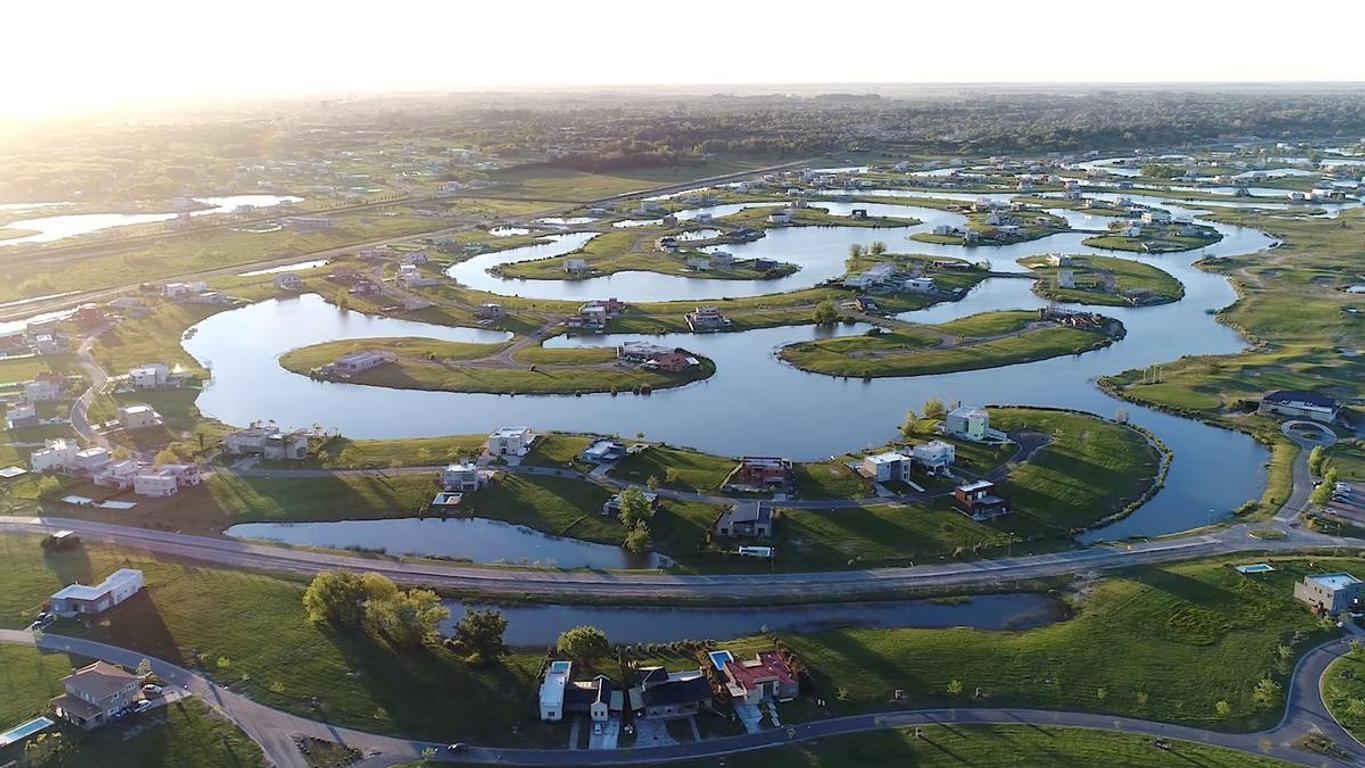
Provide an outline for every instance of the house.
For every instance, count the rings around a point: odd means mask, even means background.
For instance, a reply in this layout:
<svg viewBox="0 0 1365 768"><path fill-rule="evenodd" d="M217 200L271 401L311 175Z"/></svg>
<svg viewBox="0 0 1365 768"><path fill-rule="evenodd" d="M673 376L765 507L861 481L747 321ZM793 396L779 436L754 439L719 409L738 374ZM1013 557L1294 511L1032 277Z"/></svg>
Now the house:
<svg viewBox="0 0 1365 768"><path fill-rule="evenodd" d="M903 482L911 475L912 457L896 452L886 452L865 457L860 464L859 470L861 474L877 483L894 482Z"/></svg>
<svg viewBox="0 0 1365 768"><path fill-rule="evenodd" d="M393 354L385 351L362 351L345 355L332 362L329 366L331 370L344 375L353 375L395 362L396 358Z"/></svg>
<svg viewBox="0 0 1365 768"><path fill-rule="evenodd" d="M34 405L26 402L17 402L8 406L5 415L5 428L10 430L24 427L37 426L40 422Z"/></svg>
<svg viewBox="0 0 1365 768"><path fill-rule="evenodd" d="M1046 258L1046 264L1053 267L1070 266L1073 262L1073 257L1065 254L1049 254Z"/></svg>
<svg viewBox="0 0 1365 768"><path fill-rule="evenodd" d="M716 250L709 253L709 257L711 265L716 268L726 269L734 266L735 259L732 253L721 250Z"/></svg>
<svg viewBox="0 0 1365 768"><path fill-rule="evenodd" d="M626 455L626 447L620 442L608 440L600 440L595 442L581 453L581 460L592 463L601 463L619 460Z"/></svg>
<svg viewBox="0 0 1365 768"><path fill-rule="evenodd" d="M93 476L93 482L97 485L118 490L127 490L132 486L136 475L144 469L144 465L133 459L125 459L108 463Z"/></svg>
<svg viewBox="0 0 1365 768"><path fill-rule="evenodd" d="M144 404L134 404L119 407L117 413L118 422L126 430L134 430L159 426L163 423L162 418L151 406Z"/></svg>
<svg viewBox="0 0 1365 768"><path fill-rule="evenodd" d="M699 360L687 354L685 350L675 349L654 355L642 366L670 373L680 373L692 366L699 364Z"/></svg>
<svg viewBox="0 0 1365 768"><path fill-rule="evenodd" d="M576 258L566 259L564 266L564 271L571 275L579 275L589 272L590 268L588 264L585 260Z"/></svg>
<svg viewBox="0 0 1365 768"><path fill-rule="evenodd" d="M795 484L795 475L791 461L777 457L741 457L739 466L733 471L727 480L726 485L741 488L784 491L792 489Z"/></svg>
<svg viewBox="0 0 1365 768"><path fill-rule="evenodd" d="M947 414L945 421L945 430L949 435L975 441L982 441L986 439L990 430L988 413L983 409L966 406L959 406Z"/></svg>
<svg viewBox="0 0 1365 768"><path fill-rule="evenodd" d="M487 452L494 456L524 456L529 453L537 436L529 427L502 428L490 434L487 441Z"/></svg>
<svg viewBox="0 0 1365 768"><path fill-rule="evenodd" d="M1280 390L1266 394L1262 399L1257 410L1258 415L1273 416L1283 416L1293 418L1305 418L1325 423L1333 423L1339 414L1340 406L1333 398L1313 392L1303 391Z"/></svg>
<svg viewBox="0 0 1365 768"><path fill-rule="evenodd" d="M618 517L621 512L621 494L617 493L602 505L601 515L611 517ZM657 510L659 506L659 498L658 494L650 492L643 492L643 496L646 502L652 510Z"/></svg>
<svg viewBox="0 0 1365 768"><path fill-rule="evenodd" d="M76 451L69 469L92 477L104 469L112 460L112 454L107 449L100 447L93 447Z"/></svg>
<svg viewBox="0 0 1365 768"><path fill-rule="evenodd" d="M168 382L170 370L167 365L160 363L149 363L130 369L128 373L128 381L134 389L155 389L163 386Z"/></svg>
<svg viewBox="0 0 1365 768"><path fill-rule="evenodd" d="M198 466L194 464L167 464L136 474L133 479L133 492L138 495L152 497L168 497L176 494L182 488L197 485L201 482Z"/></svg>
<svg viewBox="0 0 1365 768"><path fill-rule="evenodd" d="M667 253L675 253L679 248L679 243L676 237L672 236L663 236L656 241L656 248L661 251Z"/></svg>
<svg viewBox="0 0 1365 768"><path fill-rule="evenodd" d="M83 330L91 330L100 326L107 320L106 315L103 309L97 305L92 303L87 303L79 306L73 316L73 319L77 326Z"/></svg>
<svg viewBox="0 0 1365 768"><path fill-rule="evenodd" d="M358 279L353 286L348 292L354 295L361 296L372 296L382 294L382 287L378 284L368 280Z"/></svg>
<svg viewBox="0 0 1365 768"><path fill-rule="evenodd" d="M592 722L599 723L608 721L613 713L618 713L623 709L624 697L621 692L615 691L612 681L604 675L599 674L590 681L584 682L570 681L564 691L562 712L570 714L587 714Z"/></svg>
<svg viewBox="0 0 1365 768"><path fill-rule="evenodd" d="M982 521L1006 515L1011 512L1008 500L995 494L995 484L988 481L981 480L956 487L951 501L959 511L977 521Z"/></svg>
<svg viewBox="0 0 1365 768"><path fill-rule="evenodd" d="M506 313L505 308L500 303L484 303L475 309L475 316L478 320L485 321L497 320L505 317Z"/></svg>
<svg viewBox="0 0 1365 768"><path fill-rule="evenodd" d="M964 233L960 228L946 224L942 224L934 227L932 231L934 235L945 236L960 236Z"/></svg>
<svg viewBox="0 0 1365 768"><path fill-rule="evenodd" d="M672 351L675 349L645 341L634 340L625 342L617 348L618 358L624 360L634 362L644 362L651 359L657 355Z"/></svg>
<svg viewBox="0 0 1365 768"><path fill-rule="evenodd" d="M908 292L924 294L933 293L935 290L935 284L933 278L923 277L913 277L905 280L903 284L903 289Z"/></svg>
<svg viewBox="0 0 1365 768"><path fill-rule="evenodd" d="M715 331L730 327L731 321L722 315L716 307L696 307L694 311L685 314L685 319L693 332Z"/></svg>
<svg viewBox="0 0 1365 768"><path fill-rule="evenodd" d="M133 704L140 690L141 678L121 668L98 660L91 665L77 669L62 680L64 694L51 700L51 704L57 716L87 731L109 722L116 713Z"/></svg>
<svg viewBox="0 0 1365 768"><path fill-rule="evenodd" d="M38 334L33 336L29 340L29 344L34 353L40 355L48 355L62 353L66 348L66 343L63 337L57 334Z"/></svg>
<svg viewBox="0 0 1365 768"><path fill-rule="evenodd" d="M477 465L471 462L451 463L441 470L441 485L446 491L455 492L464 492L475 491L487 484L487 479L478 469Z"/></svg>
<svg viewBox="0 0 1365 768"><path fill-rule="evenodd" d="M943 441L935 440L925 444L914 446L911 450L912 460L933 475L947 470L955 461L955 447L951 444Z"/></svg>
<svg viewBox="0 0 1365 768"><path fill-rule="evenodd" d="M550 663L547 669L539 690L539 716L542 721L553 722L559 721L563 718L565 694L568 687L572 670L572 661L558 660Z"/></svg>
<svg viewBox="0 0 1365 768"><path fill-rule="evenodd" d="M1074 270L1066 268L1058 270L1056 277L1056 283L1058 288L1069 289L1073 289L1076 287L1075 274Z"/></svg>
<svg viewBox="0 0 1365 768"><path fill-rule="evenodd" d="M144 587L143 571L124 568L112 573L97 585L70 584L49 597L49 609L59 616L97 615L127 600Z"/></svg>
<svg viewBox="0 0 1365 768"><path fill-rule="evenodd" d="M277 289L291 291L296 291L302 289L302 280L298 275L292 272L285 272L276 275L273 281L274 285Z"/></svg>
<svg viewBox="0 0 1365 768"><path fill-rule="evenodd" d="M330 230L336 227L336 222L332 217L318 216L299 216L285 218L280 220L281 225L287 230L302 233L310 233Z"/></svg>
<svg viewBox="0 0 1365 768"><path fill-rule="evenodd" d="M67 383L66 377L59 374L48 372L42 372L23 385L23 399L29 403L47 402L61 399L64 395Z"/></svg>
<svg viewBox="0 0 1365 768"><path fill-rule="evenodd" d="M767 217L767 223L777 225L787 225L792 222L794 211L788 208L784 208L771 212Z"/></svg>
<svg viewBox="0 0 1365 768"><path fill-rule="evenodd" d="M162 288L162 295L167 298L174 299L188 297L195 294L201 293L207 290L207 285L202 281L194 281L192 282L172 282L164 284Z"/></svg>
<svg viewBox="0 0 1365 768"><path fill-rule="evenodd" d="M1320 613L1331 614L1355 608L1359 604L1361 589L1361 581L1349 573L1336 573L1305 576L1301 582L1295 584L1294 597L1312 607Z"/></svg>
<svg viewBox="0 0 1365 768"><path fill-rule="evenodd" d="M695 715L703 705L708 705L712 699L712 691L709 681L700 668L671 673L664 667L645 667L636 671L636 685L630 692L633 710L637 717L660 718L686 717Z"/></svg>
<svg viewBox="0 0 1365 768"><path fill-rule="evenodd" d="M714 526L717 535L724 537L739 538L771 538L773 534L773 519L771 507L763 503L738 504L726 510L719 515Z"/></svg>
<svg viewBox="0 0 1365 768"><path fill-rule="evenodd" d="M269 460L302 460L307 458L310 452L309 434L302 430L286 433L273 423L263 422L255 422L245 429L230 433L224 437L222 447L225 452L232 455L248 455L257 456Z"/></svg>
<svg viewBox="0 0 1365 768"><path fill-rule="evenodd" d="M73 465L78 448L76 444L65 439L59 438L46 441L45 447L34 451L30 455L30 465L33 472L59 471Z"/></svg>
<svg viewBox="0 0 1365 768"><path fill-rule="evenodd" d="M712 268L712 261L706 254L695 254L688 257L685 261L685 266L689 269L696 271L710 271Z"/></svg>
<svg viewBox="0 0 1365 768"><path fill-rule="evenodd" d="M1151 225L1160 224L1169 224L1172 218L1170 212L1160 209L1152 209L1143 213L1140 220L1145 224Z"/></svg>
<svg viewBox="0 0 1365 768"><path fill-rule="evenodd" d="M763 651L752 660L742 661L735 660L729 653L721 671L725 679L727 691L733 699L749 704L756 705L764 701L789 701L799 694L799 685L789 666L776 651Z"/></svg>

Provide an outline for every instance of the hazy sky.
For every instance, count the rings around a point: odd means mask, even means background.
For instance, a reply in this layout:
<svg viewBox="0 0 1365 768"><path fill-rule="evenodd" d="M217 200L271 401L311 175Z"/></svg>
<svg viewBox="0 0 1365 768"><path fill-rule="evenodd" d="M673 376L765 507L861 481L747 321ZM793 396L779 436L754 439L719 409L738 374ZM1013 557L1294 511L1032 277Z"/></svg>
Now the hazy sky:
<svg viewBox="0 0 1365 768"><path fill-rule="evenodd" d="M184 98L538 85L561 86L730 83L1096 81L1365 81L1365 55L1356 40L1365 26L1365 0L1330 0L1293 5L1201 0L1124 3L1066 0L949 2L757 2L701 0L686 2L503 0L496 2L237 0L144 0L61 2L7 2L0 66L6 84L0 115L33 115Z"/></svg>

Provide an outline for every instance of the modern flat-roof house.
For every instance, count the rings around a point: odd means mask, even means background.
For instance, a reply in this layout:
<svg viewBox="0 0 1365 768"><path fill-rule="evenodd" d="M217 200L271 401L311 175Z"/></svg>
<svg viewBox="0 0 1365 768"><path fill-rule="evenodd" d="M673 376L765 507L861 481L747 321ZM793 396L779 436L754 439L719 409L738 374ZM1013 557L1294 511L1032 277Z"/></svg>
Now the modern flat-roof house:
<svg viewBox="0 0 1365 768"><path fill-rule="evenodd" d="M34 451L30 455L30 468L35 472L58 471L74 465L76 453L80 450L75 443L63 438L45 440L45 447Z"/></svg>
<svg viewBox="0 0 1365 768"><path fill-rule="evenodd" d="M330 368L335 372L348 375L364 372L396 361L392 353L381 351L361 351L342 356L330 364Z"/></svg>
<svg viewBox="0 0 1365 768"><path fill-rule="evenodd" d="M989 432L989 416L984 409L967 406L959 406L947 414L944 425L944 429L949 435L978 442L985 441Z"/></svg>
<svg viewBox="0 0 1365 768"><path fill-rule="evenodd" d="M953 504L962 513L978 521L982 521L1006 515L1011 512L1008 500L995 494L995 484L988 481L980 480L955 488L953 496Z"/></svg>
<svg viewBox="0 0 1365 768"><path fill-rule="evenodd" d="M71 584L49 597L50 610L60 616L97 615L121 603L136 594L144 585L143 574L140 570L124 568L114 572L97 585Z"/></svg>
<svg viewBox="0 0 1365 768"><path fill-rule="evenodd" d="M892 482L903 482L911 475L912 458L898 452L886 452L865 457L862 461L859 468L860 473L877 483Z"/></svg>
<svg viewBox="0 0 1365 768"><path fill-rule="evenodd" d="M183 488L199 485L202 480L197 464L165 464L139 473L133 477L133 490L135 494L150 497L165 497L174 495Z"/></svg>
<svg viewBox="0 0 1365 768"><path fill-rule="evenodd" d="M129 384L136 389L155 389L165 385L169 378L169 368L163 363L149 363L130 369L128 373Z"/></svg>
<svg viewBox="0 0 1365 768"><path fill-rule="evenodd" d="M122 490L126 490L131 487L137 474L144 468L136 459L125 459L109 463L94 475L93 482L97 485Z"/></svg>
<svg viewBox="0 0 1365 768"><path fill-rule="evenodd" d="M685 314L685 319L693 332L713 331L725 329L731 327L731 321L727 318L715 307L697 307L691 312Z"/></svg>
<svg viewBox="0 0 1365 768"><path fill-rule="evenodd" d="M300 276L292 272L284 272L276 275L273 281L275 287L280 290L295 291L302 288L302 280Z"/></svg>
<svg viewBox="0 0 1365 768"><path fill-rule="evenodd" d="M955 462L955 445L939 440L935 440L924 444L915 446L911 450L912 459L927 472L935 474L945 471Z"/></svg>
<svg viewBox="0 0 1365 768"><path fill-rule="evenodd" d="M772 490L786 492L792 490L795 485L795 472L791 461L778 457L746 456L741 458L739 466L734 470L727 480L726 485L740 489Z"/></svg>
<svg viewBox="0 0 1365 768"><path fill-rule="evenodd" d="M583 451L580 457L583 461L594 463L602 463L616 461L626 456L626 447L618 441L606 440L599 440Z"/></svg>
<svg viewBox="0 0 1365 768"><path fill-rule="evenodd" d="M565 694L572 674L572 661L560 660L551 662L546 672L539 690L539 716L542 721L555 722L563 719Z"/></svg>
<svg viewBox="0 0 1365 768"><path fill-rule="evenodd" d="M1361 581L1349 573L1341 573L1322 574L1306 576L1301 582L1295 584L1294 597L1312 607L1320 613L1336 613L1353 608L1359 604L1361 589Z"/></svg>
<svg viewBox="0 0 1365 768"><path fill-rule="evenodd" d="M477 465L470 462L448 464L441 472L441 485L446 491L457 492L468 492L477 490L486 484L486 477L479 472Z"/></svg>
<svg viewBox="0 0 1365 768"><path fill-rule="evenodd" d="M724 537L769 539L773 534L773 518L771 508L766 504L760 502L756 503L740 504L726 510L719 515L714 527L717 535Z"/></svg>
<svg viewBox="0 0 1365 768"><path fill-rule="evenodd" d="M23 398L27 403L47 402L61 399L65 394L67 380L65 376L56 373L44 372L35 376L33 380L23 383Z"/></svg>
<svg viewBox="0 0 1365 768"><path fill-rule="evenodd" d="M224 437L222 445L224 451L229 454L258 456L268 460L302 460L308 457L310 450L309 435L303 431L284 433L276 424L265 422L257 422L244 429L229 434Z"/></svg>
<svg viewBox="0 0 1365 768"><path fill-rule="evenodd" d="M112 460L112 454L107 449L100 447L92 447L77 451L70 468L83 474L94 476L105 468Z"/></svg>
<svg viewBox="0 0 1365 768"><path fill-rule="evenodd" d="M125 430L135 430L160 426L163 422L162 417L151 406L144 404L133 404L125 406L118 407L118 421Z"/></svg>
<svg viewBox="0 0 1365 768"><path fill-rule="evenodd" d="M590 267L584 259L572 258L564 261L564 270L567 274L574 275L582 274L590 271Z"/></svg>
<svg viewBox="0 0 1365 768"><path fill-rule="evenodd" d="M40 421L36 409L32 403L11 403L7 408L5 414L5 429L14 429L39 425Z"/></svg>
<svg viewBox="0 0 1365 768"><path fill-rule="evenodd" d="M62 680L65 693L50 702L58 717L87 730L95 728L109 721L115 713L132 704L140 692L141 678L119 667L100 660L90 665L75 670Z"/></svg>
<svg viewBox="0 0 1365 768"><path fill-rule="evenodd" d="M758 704L766 700L775 701L789 701L799 694L798 683L789 666L776 651L766 651L758 654L753 660L739 661L731 657L724 664L722 672L726 680L726 687L732 698L748 704Z"/></svg>
<svg viewBox="0 0 1365 768"><path fill-rule="evenodd" d="M637 670L636 685L630 690L631 707L638 717L663 718L694 716L703 705L708 705L712 699L711 685L700 668L670 673L665 667L648 667Z"/></svg>
<svg viewBox="0 0 1365 768"><path fill-rule="evenodd" d="M487 452L494 456L514 456L519 457L528 455L537 436L535 432L529 427L501 428L490 434L487 441Z"/></svg>
<svg viewBox="0 0 1365 768"><path fill-rule="evenodd" d="M912 277L905 280L903 284L903 290L914 293L926 294L935 292L935 283L933 278L927 277Z"/></svg>
<svg viewBox="0 0 1365 768"><path fill-rule="evenodd" d="M1336 420L1340 409L1339 405L1333 398L1312 392L1302 391L1281 390L1268 393L1262 399L1257 411L1258 415L1304 418L1326 423L1330 423Z"/></svg>
<svg viewBox="0 0 1365 768"><path fill-rule="evenodd" d="M617 493L605 502L601 509L601 514L605 516L619 516L621 512L621 494ZM658 494L645 491L643 494L645 500L651 509L657 510L659 506L659 498Z"/></svg>

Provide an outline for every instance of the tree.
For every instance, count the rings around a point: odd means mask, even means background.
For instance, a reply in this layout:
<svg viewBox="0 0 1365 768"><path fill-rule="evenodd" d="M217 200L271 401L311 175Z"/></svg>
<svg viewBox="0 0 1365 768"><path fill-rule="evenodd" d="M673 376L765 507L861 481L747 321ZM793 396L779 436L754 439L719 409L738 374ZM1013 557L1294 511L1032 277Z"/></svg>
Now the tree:
<svg viewBox="0 0 1365 768"><path fill-rule="evenodd" d="M303 595L303 604L309 620L315 623L328 623L345 626L359 626L365 614L365 604L368 597L362 576L349 572L328 570L320 573L314 577Z"/></svg>
<svg viewBox="0 0 1365 768"><path fill-rule="evenodd" d="M957 696L961 694L964 689L964 684L960 679L953 678L948 685L947 691L950 695Z"/></svg>
<svg viewBox="0 0 1365 768"><path fill-rule="evenodd" d="M863 247L859 244L853 244L849 246L849 257L852 259L857 259L862 257L864 253Z"/></svg>
<svg viewBox="0 0 1365 768"><path fill-rule="evenodd" d="M427 589L409 589L392 597L366 600L366 619L370 626L390 641L393 645L403 648L415 648L435 638L438 634L440 623L449 617L449 612L434 591Z"/></svg>
<svg viewBox="0 0 1365 768"><path fill-rule="evenodd" d="M649 547L650 527L645 521L640 521L628 529L623 539L622 547L630 552L639 553L647 551Z"/></svg>
<svg viewBox="0 0 1365 768"><path fill-rule="evenodd" d="M152 666L150 660L146 658L142 658L137 665L135 673L139 678L146 678L152 674Z"/></svg>
<svg viewBox="0 0 1365 768"><path fill-rule="evenodd" d="M1334 489L1338 479L1338 474L1336 468L1329 468L1325 472L1319 485L1315 488L1310 496L1310 501L1314 504L1321 506L1325 506L1331 502Z"/></svg>
<svg viewBox="0 0 1365 768"><path fill-rule="evenodd" d="M653 517L654 511L643 491L637 487L630 487L620 492L619 497L620 518L623 524L630 528L639 523L646 522Z"/></svg>
<svg viewBox="0 0 1365 768"><path fill-rule="evenodd" d="M816 306L813 317L814 322L818 325L833 325L838 321L839 317L838 311L833 301L829 299L825 299Z"/></svg>
<svg viewBox="0 0 1365 768"><path fill-rule="evenodd" d="M175 464L179 462L180 458L178 454L168 447L163 449L156 454L153 462L155 466L163 466L169 464Z"/></svg>
<svg viewBox="0 0 1365 768"><path fill-rule="evenodd" d="M1314 447L1310 452L1308 459L1308 466L1312 474L1316 476L1321 474L1322 466L1325 457L1323 447L1319 445Z"/></svg>
<svg viewBox="0 0 1365 768"><path fill-rule="evenodd" d="M900 428L903 439L908 440L916 433L917 416L913 409L907 409L905 417Z"/></svg>
<svg viewBox="0 0 1365 768"><path fill-rule="evenodd" d="M508 620L496 609L491 608L485 610L471 609L467 611L455 628L454 639L481 661L489 661L509 652L503 640Z"/></svg>
<svg viewBox="0 0 1365 768"><path fill-rule="evenodd" d="M881 256L887 252L887 247L885 243L881 241L877 241L872 243L868 250L868 254L874 256Z"/></svg>
<svg viewBox="0 0 1365 768"><path fill-rule="evenodd" d="M589 661L604 656L609 650L609 643L606 633L599 628L589 625L583 625L567 630L559 635L556 646L559 652L579 660Z"/></svg>
<svg viewBox="0 0 1365 768"><path fill-rule="evenodd" d="M1215 704L1215 709L1219 717L1225 718L1229 716L1232 710L1230 704L1224 700L1220 700Z"/></svg>
<svg viewBox="0 0 1365 768"><path fill-rule="evenodd" d="M934 419L943 419L946 415L946 407L939 397L933 397L926 401L923 407L923 414L925 418Z"/></svg>
<svg viewBox="0 0 1365 768"><path fill-rule="evenodd" d="M75 747L70 740L60 731L56 731L38 735L28 740L24 747L24 758L30 766L46 768L50 767L67 766L75 751Z"/></svg>
<svg viewBox="0 0 1365 768"><path fill-rule="evenodd" d="M1254 686L1252 697L1254 702L1260 707L1269 708L1277 706L1281 699L1282 691L1280 684L1269 678L1263 678Z"/></svg>

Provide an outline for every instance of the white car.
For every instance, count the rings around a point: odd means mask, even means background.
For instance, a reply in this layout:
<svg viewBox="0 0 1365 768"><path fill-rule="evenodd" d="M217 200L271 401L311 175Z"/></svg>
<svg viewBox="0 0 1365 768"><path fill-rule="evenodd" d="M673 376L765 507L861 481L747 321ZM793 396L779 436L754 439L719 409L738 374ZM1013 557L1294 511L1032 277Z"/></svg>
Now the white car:
<svg viewBox="0 0 1365 768"><path fill-rule="evenodd" d="M145 699L138 701L133 710L134 714L140 714L152 708L153 704L151 701Z"/></svg>

